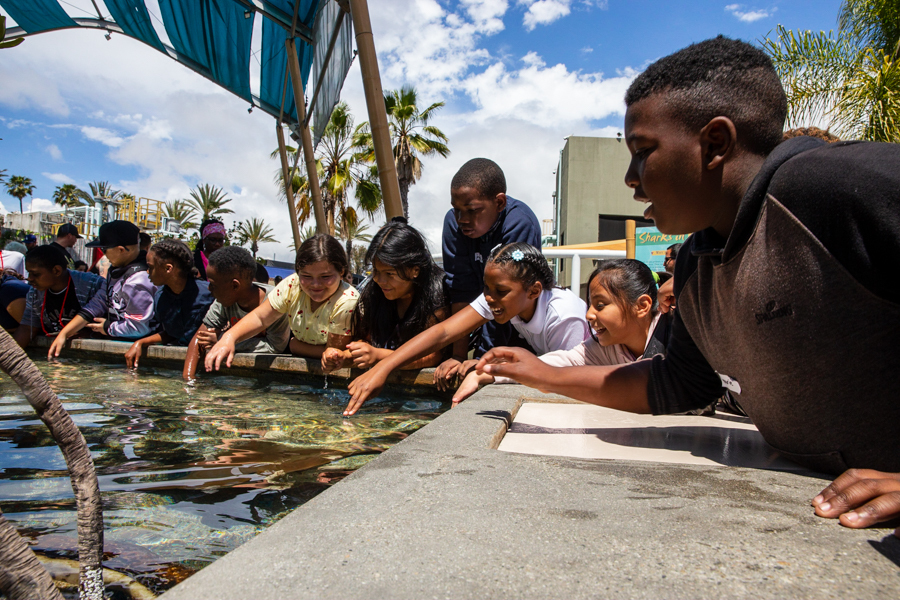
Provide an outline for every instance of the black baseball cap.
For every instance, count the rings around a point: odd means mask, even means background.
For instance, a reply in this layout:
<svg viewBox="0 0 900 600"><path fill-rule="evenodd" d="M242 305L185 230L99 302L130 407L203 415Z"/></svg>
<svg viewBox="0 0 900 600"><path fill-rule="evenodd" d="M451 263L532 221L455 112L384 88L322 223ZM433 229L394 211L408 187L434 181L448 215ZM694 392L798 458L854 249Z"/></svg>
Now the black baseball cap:
<svg viewBox="0 0 900 600"><path fill-rule="evenodd" d="M106 248L120 246L140 245L139 237L140 231L136 225L128 221L120 220L115 220L100 226L98 238L84 245L87 247L95 248Z"/></svg>
<svg viewBox="0 0 900 600"><path fill-rule="evenodd" d="M62 237L70 234L74 234L78 238L82 238L76 226L70 223L67 223L60 226L57 231L57 237Z"/></svg>

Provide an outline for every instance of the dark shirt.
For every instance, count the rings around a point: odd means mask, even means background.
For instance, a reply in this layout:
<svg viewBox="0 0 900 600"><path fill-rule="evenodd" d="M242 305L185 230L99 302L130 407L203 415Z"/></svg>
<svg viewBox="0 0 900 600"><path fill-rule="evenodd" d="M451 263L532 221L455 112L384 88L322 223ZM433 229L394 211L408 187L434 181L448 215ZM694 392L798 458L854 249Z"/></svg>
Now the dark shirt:
<svg viewBox="0 0 900 600"><path fill-rule="evenodd" d="M773 151L746 192L730 235L726 240L710 229L693 234L678 255L675 272L675 289L678 305L666 358L654 358L648 388L648 402L653 413L681 412L704 406L721 394L725 374L740 386L737 398L769 443L792 458L819 471L836 472L851 466L894 471L900 468L900 451L896 451L900 414L892 384L897 371L896 337L900 327L900 289L896 284L896 257L900 256L900 149L896 144L845 142L828 145L802 136L782 143Z"/></svg>
<svg viewBox="0 0 900 600"><path fill-rule="evenodd" d="M41 322L43 332L48 335L58 334L66 324L79 313L81 307L73 280L70 276L66 289L57 293L47 290L42 301Z"/></svg>
<svg viewBox="0 0 900 600"><path fill-rule="evenodd" d="M67 248L54 241L49 244L48 245L53 247L60 251L66 258L67 262L67 268L74 269L74 261L72 257Z"/></svg>
<svg viewBox="0 0 900 600"><path fill-rule="evenodd" d="M157 291L154 301L154 312L162 330L174 339L173 345L187 346L202 323L203 319L214 299L209 291L207 282L188 278L185 288L180 294L176 294L167 286L163 286Z"/></svg>
<svg viewBox="0 0 900 600"><path fill-rule="evenodd" d="M483 291L483 278L485 262L493 249L499 244L503 245L515 242L524 242L541 249L541 232L540 225L534 213L526 204L507 195L507 203L494 225L485 235L477 239L468 238L459 231L453 209L445 215L442 238L443 262L451 303L470 302L476 299Z"/></svg>
<svg viewBox="0 0 900 600"><path fill-rule="evenodd" d="M29 285L15 277L7 275L2 277L2 283L0 283L0 326L9 331L15 329L20 323L10 315L6 309L12 302L21 298L25 298L29 290Z"/></svg>

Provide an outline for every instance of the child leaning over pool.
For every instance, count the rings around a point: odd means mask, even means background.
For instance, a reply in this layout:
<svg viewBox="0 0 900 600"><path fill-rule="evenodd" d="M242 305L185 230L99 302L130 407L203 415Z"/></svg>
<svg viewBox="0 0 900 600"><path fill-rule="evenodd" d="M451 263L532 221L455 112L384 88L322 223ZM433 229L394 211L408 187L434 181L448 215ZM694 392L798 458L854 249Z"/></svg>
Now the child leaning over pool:
<svg viewBox="0 0 900 600"><path fill-rule="evenodd" d="M589 336L584 302L569 290L553 287L553 274L546 260L539 250L525 243L517 242L494 249L485 264L484 279L484 294L445 321L437 324L415 337L350 384L351 402L345 410L344 415L353 415L367 398L374 397L384 384L391 371L410 361L445 347L493 319L501 324L510 323L536 352L543 354L557 350L568 350L577 346Z"/></svg>
<svg viewBox="0 0 900 600"><path fill-rule="evenodd" d="M206 273L210 292L215 299L206 314L201 325L188 346L183 372L183 380L188 381L194 379L201 354L212 348L222 334L263 303L273 286L254 281L258 264L247 249L236 246L229 246L219 250L209 257ZM257 335L235 344L235 351L245 353L280 353L286 350L291 336L290 326L287 315L283 315Z"/></svg>
<svg viewBox="0 0 900 600"><path fill-rule="evenodd" d="M154 311L160 326L157 332L134 342L125 355L126 366L136 369L144 347L155 344L172 344L178 346L187 346L200 326L208 308L214 302L206 282L193 277L193 257L189 248L183 241L167 239L154 244L147 253L148 274L151 282L158 287L154 300Z"/></svg>
<svg viewBox="0 0 900 600"><path fill-rule="evenodd" d="M362 290L352 322L355 341L348 345L355 367L368 368L391 355L397 348L419 333L449 316L449 302L445 286L443 270L434 263L425 239L419 231L408 225L404 217L396 217L376 233L366 254L365 263L373 266L371 281ZM400 369L417 369L435 366L441 362L442 352L437 351L418 360L403 365Z"/></svg>
<svg viewBox="0 0 900 600"><path fill-rule="evenodd" d="M28 281L31 287L26 297L25 309L20 323L13 336L22 348L26 347L34 337L41 335L55 336L97 296L106 297L106 280L96 275L68 270L66 255L52 245L37 246L28 252L25 259L28 272ZM82 313L85 318L91 317L86 313Z"/></svg>
<svg viewBox="0 0 900 600"><path fill-rule="evenodd" d="M342 245L333 236L318 234L302 243L297 252L295 264L296 273L283 280L260 305L225 333L205 357L206 371L218 370L223 361L230 368L236 344L257 334L276 322L281 315L287 315L293 336L290 342L291 353L308 358L320 358L323 370L327 372L341 367L350 354L345 348L351 340L350 319L359 297L357 290L342 280L349 270L346 254Z"/></svg>
<svg viewBox="0 0 900 600"><path fill-rule="evenodd" d="M157 325L154 317L153 302L156 291L147 274L146 255L139 250L139 228L129 221L115 220L100 226L98 238L84 246L92 248L102 248L110 264L106 279L106 294L94 296L91 300L63 329L55 338L48 353L48 358L58 357L66 340L86 326L97 335L103 335L118 339L135 340L146 336L156 329Z"/></svg>
<svg viewBox="0 0 900 600"><path fill-rule="evenodd" d="M586 317L591 329L590 338L571 350L558 350L539 356L541 361L553 367L627 364L643 358L649 358L659 354L665 355L670 331L670 315L660 313L657 296L658 288L654 273L642 262L631 259L603 260L588 278L589 304ZM471 371L453 396L454 405L471 395L481 386L495 382L495 378L488 374ZM516 383L510 378L498 377L496 383Z"/></svg>

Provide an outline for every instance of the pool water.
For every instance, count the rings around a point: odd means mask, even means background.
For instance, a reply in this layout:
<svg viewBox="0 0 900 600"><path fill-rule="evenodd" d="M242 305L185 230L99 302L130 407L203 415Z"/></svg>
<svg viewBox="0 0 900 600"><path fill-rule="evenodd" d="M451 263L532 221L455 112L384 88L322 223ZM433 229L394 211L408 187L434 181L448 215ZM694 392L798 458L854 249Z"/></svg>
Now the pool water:
<svg viewBox="0 0 900 600"><path fill-rule="evenodd" d="M258 534L261 530L430 421L450 406L438 398L412 398L386 393L349 420L340 415L349 397L345 389L323 389L322 377L291 385L283 380L228 377L202 378L193 388L182 383L180 371L148 367L132 373L122 365L67 359L52 363L37 357L36 362L87 440L97 470L103 499L105 530L105 567L126 572L156 592L161 592ZM51 556L77 558L76 516L74 499L63 457L49 433L10 378L0 374L0 506L5 516L36 549Z"/></svg>

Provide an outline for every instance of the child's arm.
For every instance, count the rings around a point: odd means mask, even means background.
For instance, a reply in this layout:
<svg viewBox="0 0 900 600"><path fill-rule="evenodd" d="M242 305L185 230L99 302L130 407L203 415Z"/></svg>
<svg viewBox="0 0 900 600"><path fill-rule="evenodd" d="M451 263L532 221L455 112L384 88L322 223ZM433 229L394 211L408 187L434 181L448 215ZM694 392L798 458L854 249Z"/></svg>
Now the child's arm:
<svg viewBox="0 0 900 600"><path fill-rule="evenodd" d="M38 334L40 330L28 324L23 323L12 333L15 340L22 349L26 348L29 344Z"/></svg>
<svg viewBox="0 0 900 600"><path fill-rule="evenodd" d="M613 367L597 366L567 367L561 368L551 367L526 350L519 348L500 347L489 350L476 366L476 372L511 378L521 383L548 393L556 393L597 405L637 413L650 413L650 408L647 393L651 361L647 360Z"/></svg>
<svg viewBox="0 0 900 600"><path fill-rule="evenodd" d="M224 360L227 367L231 367L232 362L235 351L235 344L254 336L276 321L282 314L274 309L266 298L258 307L246 315L232 327L226 331L215 345L207 354L205 361L205 367L207 371L218 370Z"/></svg>
<svg viewBox="0 0 900 600"><path fill-rule="evenodd" d="M135 341L125 354L126 367L131 368L138 369L138 362L144 347L155 344L166 343L174 338L162 331Z"/></svg>
<svg viewBox="0 0 900 600"><path fill-rule="evenodd" d="M451 357L445 360L438 365L434 375L434 382L441 389L446 389L446 387L462 366L468 357L468 339L464 337L453 343ZM451 304L451 312L455 315L461 310L469 305L469 303L461 302Z"/></svg>
<svg viewBox="0 0 900 600"><path fill-rule="evenodd" d="M393 354L393 350L372 347L369 343L362 341L357 341L346 345L350 355L348 358L352 359L356 368L366 369L371 367ZM439 364L443 355L441 349L411 362L407 363L400 367L401 370L415 370L424 368L433 367Z"/></svg>
<svg viewBox="0 0 900 600"><path fill-rule="evenodd" d="M205 325L201 325L188 345L182 376L184 381L188 382L195 379L201 351L201 337L211 331L215 334L215 329L212 329Z"/></svg>
<svg viewBox="0 0 900 600"><path fill-rule="evenodd" d="M482 386L494 383L494 377L485 373L480 374L472 370L465 378L456 391L452 399L453 407L475 393Z"/></svg>
<svg viewBox="0 0 900 600"><path fill-rule="evenodd" d="M377 394L383 386L389 374L407 362L441 349L456 340L468 335L471 331L487 322L475 309L469 306L446 320L431 327L404 344L388 357L380 362L368 372L355 379L349 386L351 398L344 412L345 417L356 413L365 401Z"/></svg>
<svg viewBox="0 0 900 600"><path fill-rule="evenodd" d="M61 350L64 348L67 338L73 336L87 325L88 321L79 313L58 333L54 339L48 352L48 360L59 356Z"/></svg>

